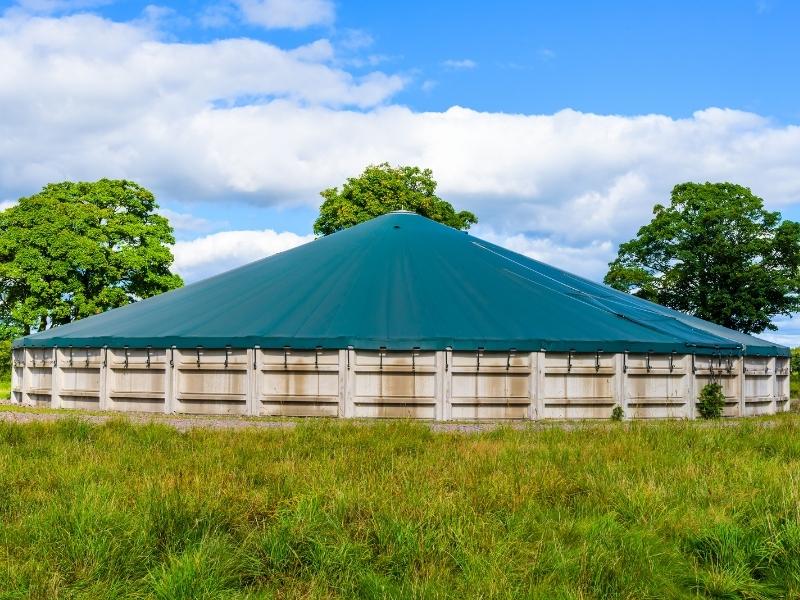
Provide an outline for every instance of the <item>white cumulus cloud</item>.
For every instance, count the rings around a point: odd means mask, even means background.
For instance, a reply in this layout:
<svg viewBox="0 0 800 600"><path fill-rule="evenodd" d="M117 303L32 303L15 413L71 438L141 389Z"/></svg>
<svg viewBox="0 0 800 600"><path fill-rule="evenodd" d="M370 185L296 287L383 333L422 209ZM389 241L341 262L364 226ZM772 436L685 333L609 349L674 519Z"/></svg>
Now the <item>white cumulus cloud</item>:
<svg viewBox="0 0 800 600"><path fill-rule="evenodd" d="M261 231L251 230L229 231L215 233L187 241L178 241L172 250L175 257L174 268L187 282L195 281L294 247L314 240L313 235L300 235L290 232L278 232L268 229Z"/></svg>
<svg viewBox="0 0 800 600"><path fill-rule="evenodd" d="M249 22L269 28L283 28L300 29L316 25L329 25L333 23L335 16L335 8L332 0L236 0L236 4L240 7L245 18Z"/></svg>
<svg viewBox="0 0 800 600"><path fill-rule="evenodd" d="M477 63L470 59L449 59L442 62L442 66L449 69L458 70L466 70L473 69L477 67Z"/></svg>

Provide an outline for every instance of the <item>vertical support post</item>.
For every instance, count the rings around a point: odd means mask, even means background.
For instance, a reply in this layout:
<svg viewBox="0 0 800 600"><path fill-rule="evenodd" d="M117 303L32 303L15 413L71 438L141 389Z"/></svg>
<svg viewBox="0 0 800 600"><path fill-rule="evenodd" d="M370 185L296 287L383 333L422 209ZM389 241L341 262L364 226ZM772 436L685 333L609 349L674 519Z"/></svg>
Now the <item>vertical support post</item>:
<svg viewBox="0 0 800 600"><path fill-rule="evenodd" d="M614 356L615 382L615 395L616 404L622 409L625 419L630 419L632 415L629 415L627 396L628 382L628 378L626 366L626 358L624 353L616 353Z"/></svg>
<svg viewBox="0 0 800 600"><path fill-rule="evenodd" d="M686 372L687 382L687 405L686 414L688 419L692 420L696 418L697 379L694 370L695 361L694 356L690 354L686 354L684 358L684 367Z"/></svg>
<svg viewBox="0 0 800 600"><path fill-rule="evenodd" d="M32 376L30 369L31 351L28 347L23 350L22 384L21 389L21 395L20 404L25 405L32 405L32 401L30 397L31 382Z"/></svg>
<svg viewBox="0 0 800 600"><path fill-rule="evenodd" d="M181 359L180 351L174 346L167 349L164 390L165 394L164 412L167 414L175 413L176 409L178 365Z"/></svg>
<svg viewBox="0 0 800 600"><path fill-rule="evenodd" d="M13 404L19 404L19 393L14 390L21 390L21 386L22 382L18 372L17 361L18 363L18 353L21 352L17 349L12 349L12 366L11 383L10 402Z"/></svg>
<svg viewBox="0 0 800 600"><path fill-rule="evenodd" d="M349 353L351 352L351 348L339 349L338 356L338 406L337 415L340 419L345 417L346 409L347 383L349 375L348 367L350 358Z"/></svg>
<svg viewBox="0 0 800 600"><path fill-rule="evenodd" d="M107 363L108 351L107 347L102 347L100 351L99 380L99 393L98 404L100 410L109 410L110 408L108 382L108 367Z"/></svg>
<svg viewBox="0 0 800 600"><path fill-rule="evenodd" d="M354 396L354 390L356 374L357 351L351 347L346 348L345 368L348 372L344 380L344 407L343 416L346 418L352 418L355 414L355 409L353 400Z"/></svg>
<svg viewBox="0 0 800 600"><path fill-rule="evenodd" d="M262 391L261 392L262 378L263 356L260 346L254 346L251 361L253 370L252 393L252 414L259 417L262 413L262 403L261 399Z"/></svg>
<svg viewBox="0 0 800 600"><path fill-rule="evenodd" d="M446 384L446 380L449 369L447 374L445 371L446 357L447 349L435 352L435 366L436 370L435 379L435 397L436 401L435 410L435 420L440 421L446 420L446 407L449 403L449 390Z"/></svg>
<svg viewBox="0 0 800 600"><path fill-rule="evenodd" d="M60 351L58 347L53 347L51 357L52 357L51 376L51 400L50 404L51 408L62 408L61 392L62 388L62 369L61 367L62 361L58 354Z"/></svg>
<svg viewBox="0 0 800 600"><path fill-rule="evenodd" d="M538 357L537 353L533 352L529 354L529 398L528 419L533 420L538 419L537 401L538 389L538 375L537 371L538 365Z"/></svg>
<svg viewBox="0 0 800 600"><path fill-rule="evenodd" d="M777 414L778 399L777 388L778 384L777 369L777 358L772 356L769 360L769 368L771 373L769 383L769 388L771 397L769 414Z"/></svg>
<svg viewBox="0 0 800 600"><path fill-rule="evenodd" d="M744 368L745 361L744 356L740 356L737 362L737 366L734 370L739 381L739 385L737 386L739 393L739 416L742 417L747 415L746 408L746 386Z"/></svg>
<svg viewBox="0 0 800 600"><path fill-rule="evenodd" d="M453 388L452 383L453 361L453 353L452 348L448 347L442 352L443 362L442 366L443 370L442 384L443 390L442 403L442 419L447 421L452 420L452 408Z"/></svg>
<svg viewBox="0 0 800 600"><path fill-rule="evenodd" d="M536 385L535 408L536 418L540 420L546 418L545 411L546 381L546 351L542 351L535 353L536 357L536 369L535 373Z"/></svg>
<svg viewBox="0 0 800 600"><path fill-rule="evenodd" d="M245 352L246 368L246 380L245 399L246 407L245 411L247 415L252 416L257 415L256 406L256 369L254 362L256 359L256 349L252 348L247 348Z"/></svg>

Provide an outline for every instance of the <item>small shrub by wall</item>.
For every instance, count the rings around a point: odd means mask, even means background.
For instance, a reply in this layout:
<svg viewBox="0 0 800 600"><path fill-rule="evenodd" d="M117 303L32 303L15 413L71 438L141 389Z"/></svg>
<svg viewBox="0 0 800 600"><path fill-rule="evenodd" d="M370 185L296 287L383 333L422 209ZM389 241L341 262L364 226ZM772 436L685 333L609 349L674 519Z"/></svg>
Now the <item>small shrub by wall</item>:
<svg viewBox="0 0 800 600"><path fill-rule="evenodd" d="M697 406L700 416L705 419L712 419L721 417L725 402L725 396L722 387L719 383L712 382L704 386L699 394Z"/></svg>

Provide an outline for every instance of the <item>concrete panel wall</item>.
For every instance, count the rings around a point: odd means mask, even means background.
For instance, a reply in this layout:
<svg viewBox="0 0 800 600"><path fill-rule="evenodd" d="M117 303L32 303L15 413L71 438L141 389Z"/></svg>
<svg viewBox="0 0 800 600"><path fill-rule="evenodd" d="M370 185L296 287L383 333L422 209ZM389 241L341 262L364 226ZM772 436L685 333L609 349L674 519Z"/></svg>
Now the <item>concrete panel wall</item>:
<svg viewBox="0 0 800 600"><path fill-rule="evenodd" d="M744 380L744 416L764 414L771 414L775 412L775 359L767 357L745 357L743 374Z"/></svg>
<svg viewBox="0 0 800 600"><path fill-rule="evenodd" d="M532 417L531 383L533 362L531 353L521 353L512 351L504 352L453 352L449 357L450 388L449 403L449 419L527 419Z"/></svg>
<svg viewBox="0 0 800 600"><path fill-rule="evenodd" d="M726 398L726 402L722 416L731 417L741 416L745 413L743 397L743 380L742 359L738 357L712 356L695 356L694 360L696 397L707 383L715 382L721 385Z"/></svg>
<svg viewBox="0 0 800 600"><path fill-rule="evenodd" d="M106 370L107 406L110 410L145 412L165 412L169 380L167 376L172 351L161 349L108 349L106 356Z"/></svg>
<svg viewBox="0 0 800 600"><path fill-rule="evenodd" d="M52 392L54 351L50 349L29 349L24 352L22 372L23 387L21 397L22 404L40 407L50 407L53 400Z"/></svg>
<svg viewBox="0 0 800 600"><path fill-rule="evenodd" d="M546 353L544 361L543 418L562 419L578 419L609 418L615 405L619 404L618 377L615 355L603 353Z"/></svg>
<svg viewBox="0 0 800 600"><path fill-rule="evenodd" d="M437 414L437 408L440 404L438 397L441 387L437 373L439 353L424 351L399 352L381 351L352 351L351 366L349 371L348 400L348 416L359 417L393 417L430 419L443 418Z"/></svg>
<svg viewBox="0 0 800 600"><path fill-rule="evenodd" d="M256 413L263 415L286 416L318 416L335 417L340 416L340 351L334 350L296 351L288 348L284 350L256 350Z"/></svg>
<svg viewBox="0 0 800 600"><path fill-rule="evenodd" d="M60 348L14 350L12 374L12 402L26 405L127 411L208 414L350 417L395 417L445 420L502 419L572 419L609 418L615 405L622 408L627 419L696 418L696 397L704 385L714 380L722 385L726 395L725 416L749 416L789 410L789 362L787 358L694 357L690 355L499 352L315 350L269 349L150 349Z"/></svg>
<svg viewBox="0 0 800 600"><path fill-rule="evenodd" d="M242 349L216 350L199 348L194 350L174 350L174 412L194 414L228 414L245 415L250 413L248 406L249 370L248 351Z"/></svg>
<svg viewBox="0 0 800 600"><path fill-rule="evenodd" d="M11 390L10 395L10 401L14 404L22 405L23 401L23 377L25 369L25 357L26 351L23 349L14 349L12 352Z"/></svg>
<svg viewBox="0 0 800 600"><path fill-rule="evenodd" d="M691 407L690 386L691 372L685 355L629 354L624 357L623 370L626 377L625 387L626 415L631 418L691 418Z"/></svg>
<svg viewBox="0 0 800 600"><path fill-rule="evenodd" d="M53 370L53 377L55 389L53 395L53 406L61 408L74 408L94 410L99 410L105 407L101 403L102 380L105 351L101 348L58 348L55 352L56 364Z"/></svg>

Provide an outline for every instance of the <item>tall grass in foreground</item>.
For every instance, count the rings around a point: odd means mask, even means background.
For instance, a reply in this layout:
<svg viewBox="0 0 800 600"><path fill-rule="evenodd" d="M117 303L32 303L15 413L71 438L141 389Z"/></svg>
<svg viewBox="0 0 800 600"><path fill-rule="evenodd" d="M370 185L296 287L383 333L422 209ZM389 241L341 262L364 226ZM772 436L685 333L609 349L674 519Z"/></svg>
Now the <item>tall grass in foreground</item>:
<svg viewBox="0 0 800 600"><path fill-rule="evenodd" d="M398 422L382 424L312 421L293 429L179 432L160 425L134 426L120 420L94 427L78 420L24 425L0 424L0 597L5 598L603 598L800 598L800 415L782 415L771 428L751 422L717 424L677 422L531 431L500 430L483 434L433 433L427 426Z"/></svg>

